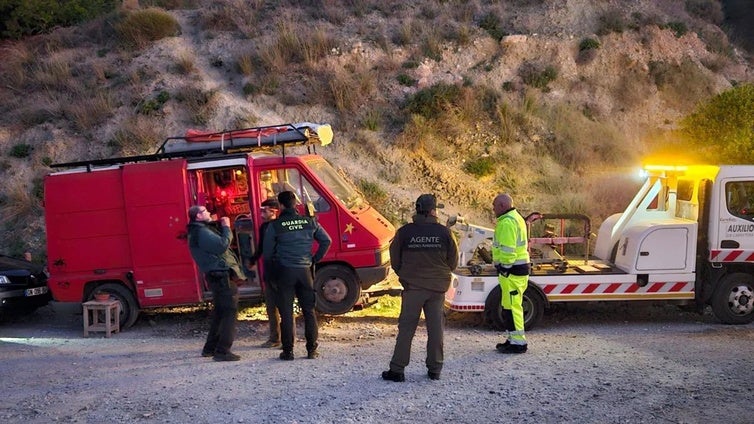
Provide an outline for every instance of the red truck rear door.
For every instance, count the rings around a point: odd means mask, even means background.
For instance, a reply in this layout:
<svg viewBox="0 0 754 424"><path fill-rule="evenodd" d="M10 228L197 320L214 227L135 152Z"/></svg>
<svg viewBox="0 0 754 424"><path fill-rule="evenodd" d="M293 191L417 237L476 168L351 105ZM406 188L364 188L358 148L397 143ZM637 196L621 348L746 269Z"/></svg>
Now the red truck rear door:
<svg viewBox="0 0 754 424"><path fill-rule="evenodd" d="M143 307L195 303L203 299L196 268L189 251L186 238L187 210L190 205L187 194L186 161L182 160L141 163L125 166L123 172L123 190L126 207L126 216L138 298Z"/></svg>

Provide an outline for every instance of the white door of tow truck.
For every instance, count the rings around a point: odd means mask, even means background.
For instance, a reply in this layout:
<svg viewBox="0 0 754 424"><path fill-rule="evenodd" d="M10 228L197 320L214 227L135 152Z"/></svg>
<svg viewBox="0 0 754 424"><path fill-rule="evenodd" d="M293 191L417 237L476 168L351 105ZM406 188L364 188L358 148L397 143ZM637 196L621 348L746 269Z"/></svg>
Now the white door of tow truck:
<svg viewBox="0 0 754 424"><path fill-rule="evenodd" d="M720 198L718 203L712 207L719 207L719 218L717 224L717 239L710 239L711 248L714 250L719 249L716 261L746 261L748 256L754 254L754 176L749 177L733 177L720 179ZM716 225L713 221L710 225Z"/></svg>

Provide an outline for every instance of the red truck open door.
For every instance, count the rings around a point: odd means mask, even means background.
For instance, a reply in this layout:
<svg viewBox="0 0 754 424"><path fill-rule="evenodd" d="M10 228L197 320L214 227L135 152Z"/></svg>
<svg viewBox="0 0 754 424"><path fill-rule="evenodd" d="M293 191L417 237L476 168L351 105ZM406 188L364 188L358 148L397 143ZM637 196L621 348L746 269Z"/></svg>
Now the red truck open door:
<svg viewBox="0 0 754 424"><path fill-rule="evenodd" d="M196 303L202 299L202 291L197 271L188 249L186 236L187 210L190 205L186 189L186 160L173 160L168 161L133 164L123 167L123 192L126 210L126 216L137 296L142 307ZM195 284L185 284L190 281Z"/></svg>

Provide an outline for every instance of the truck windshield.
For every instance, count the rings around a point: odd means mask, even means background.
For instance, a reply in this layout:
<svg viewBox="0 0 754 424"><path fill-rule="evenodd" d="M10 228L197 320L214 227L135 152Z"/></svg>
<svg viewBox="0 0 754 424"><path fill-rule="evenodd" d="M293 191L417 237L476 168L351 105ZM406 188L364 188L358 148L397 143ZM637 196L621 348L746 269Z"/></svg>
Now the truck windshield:
<svg viewBox="0 0 754 424"><path fill-rule="evenodd" d="M329 163L324 160L316 160L308 163L309 167L326 186L331 190L335 197L349 209L357 209L366 206L367 202L354 186L338 173Z"/></svg>

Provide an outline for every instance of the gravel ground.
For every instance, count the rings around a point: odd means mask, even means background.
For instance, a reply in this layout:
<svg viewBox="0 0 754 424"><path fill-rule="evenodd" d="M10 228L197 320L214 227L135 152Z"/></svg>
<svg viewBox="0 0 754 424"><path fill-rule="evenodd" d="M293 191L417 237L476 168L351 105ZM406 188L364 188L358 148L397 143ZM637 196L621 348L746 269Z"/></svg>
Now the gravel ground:
<svg viewBox="0 0 754 424"><path fill-rule="evenodd" d="M241 317L235 351L243 356L241 362L219 363L199 356L208 325L205 310L179 313L156 313L143 316L134 327L109 339L98 334L83 339L81 315L68 305L53 304L28 317L0 324L0 373L1 379L0 422L15 423L81 422L240 423L437 423L441 422L592 423L752 423L754 325L722 326L709 314L689 313L671 305L634 303L569 306L547 313L541 327L528 332L529 353L513 356L496 354L494 346L503 336L478 324L474 315L450 314L446 334L444 368L441 381L428 380L424 363L426 337L423 327L418 330L405 383L385 382L378 377L387 368L396 332L396 318L339 316L320 319L321 358L308 361L302 341L297 342L295 362L279 361L278 350L257 347L266 339L266 321Z"/></svg>

